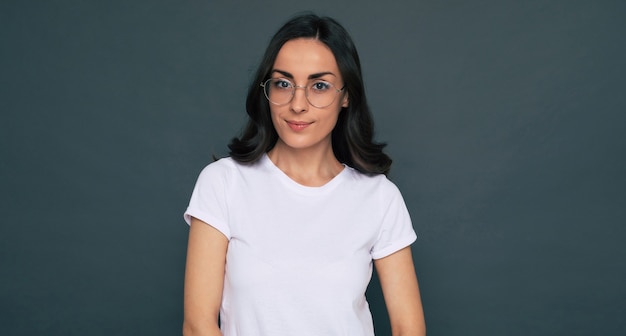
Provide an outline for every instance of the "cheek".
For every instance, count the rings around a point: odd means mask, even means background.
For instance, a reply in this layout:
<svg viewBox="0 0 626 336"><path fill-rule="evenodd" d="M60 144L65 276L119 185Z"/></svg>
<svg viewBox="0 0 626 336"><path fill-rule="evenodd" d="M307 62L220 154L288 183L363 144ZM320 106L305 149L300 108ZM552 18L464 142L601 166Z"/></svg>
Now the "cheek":
<svg viewBox="0 0 626 336"><path fill-rule="evenodd" d="M275 128L278 120L280 120L280 110L275 107L270 107L270 117Z"/></svg>
<svg viewBox="0 0 626 336"><path fill-rule="evenodd" d="M337 111L330 113L326 116L325 121L326 127L332 130L336 127L342 109L339 107Z"/></svg>

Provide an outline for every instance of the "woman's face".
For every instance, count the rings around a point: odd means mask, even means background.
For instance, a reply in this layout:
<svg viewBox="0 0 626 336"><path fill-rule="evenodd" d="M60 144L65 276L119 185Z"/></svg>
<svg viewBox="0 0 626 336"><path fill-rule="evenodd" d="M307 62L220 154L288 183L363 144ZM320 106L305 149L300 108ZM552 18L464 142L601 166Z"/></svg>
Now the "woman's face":
<svg viewBox="0 0 626 336"><path fill-rule="evenodd" d="M348 97L345 91L336 92L345 87L333 54L327 46L318 40L310 38L299 38L288 41L284 44L277 55L270 78L278 80L267 84L272 86L271 90L288 90L290 86L297 86L291 101L283 105L269 104L273 123L279 137L277 147L284 145L294 149L310 149L319 148L323 150L331 147L331 133L336 124L341 108L348 106ZM319 98L323 95L333 95L334 99L328 106L318 107L326 104L327 100ZM316 106L312 105L311 100Z"/></svg>

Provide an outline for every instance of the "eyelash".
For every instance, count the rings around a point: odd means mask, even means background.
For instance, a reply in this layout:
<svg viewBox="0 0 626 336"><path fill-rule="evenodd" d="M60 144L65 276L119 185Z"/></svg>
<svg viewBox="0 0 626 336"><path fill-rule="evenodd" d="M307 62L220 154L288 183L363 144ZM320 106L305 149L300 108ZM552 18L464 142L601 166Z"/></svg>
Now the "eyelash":
<svg viewBox="0 0 626 336"><path fill-rule="evenodd" d="M306 86L320 91L329 89L332 84L328 82L321 80L317 80ZM274 82L273 86L277 88L282 88L282 89L294 87L294 84L290 81L285 79L277 78L274 81ZM323 84L323 88L316 88L319 84ZM288 86L281 86L286 83L288 84Z"/></svg>

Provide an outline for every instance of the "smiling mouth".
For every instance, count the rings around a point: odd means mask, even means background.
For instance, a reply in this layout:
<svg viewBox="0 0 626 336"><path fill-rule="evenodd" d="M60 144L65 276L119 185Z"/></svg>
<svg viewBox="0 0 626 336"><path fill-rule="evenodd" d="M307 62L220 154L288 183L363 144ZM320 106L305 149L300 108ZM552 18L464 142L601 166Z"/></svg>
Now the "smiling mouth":
<svg viewBox="0 0 626 336"><path fill-rule="evenodd" d="M301 122L291 121L287 121L288 126L293 130L298 131L302 130L306 128L312 124L312 122Z"/></svg>

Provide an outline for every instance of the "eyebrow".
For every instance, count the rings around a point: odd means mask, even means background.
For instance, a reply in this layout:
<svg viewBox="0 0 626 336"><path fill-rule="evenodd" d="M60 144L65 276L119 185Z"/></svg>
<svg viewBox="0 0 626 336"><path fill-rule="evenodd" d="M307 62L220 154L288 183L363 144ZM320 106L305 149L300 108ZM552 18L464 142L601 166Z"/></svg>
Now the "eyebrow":
<svg viewBox="0 0 626 336"><path fill-rule="evenodd" d="M308 77L308 79L314 79L322 77L325 75L331 75L336 77L336 75L334 73L326 71L327 72L323 72L311 74ZM272 72L277 72L286 77L289 78L293 79L294 77L292 74L286 71L281 70L277 69L273 69Z"/></svg>

